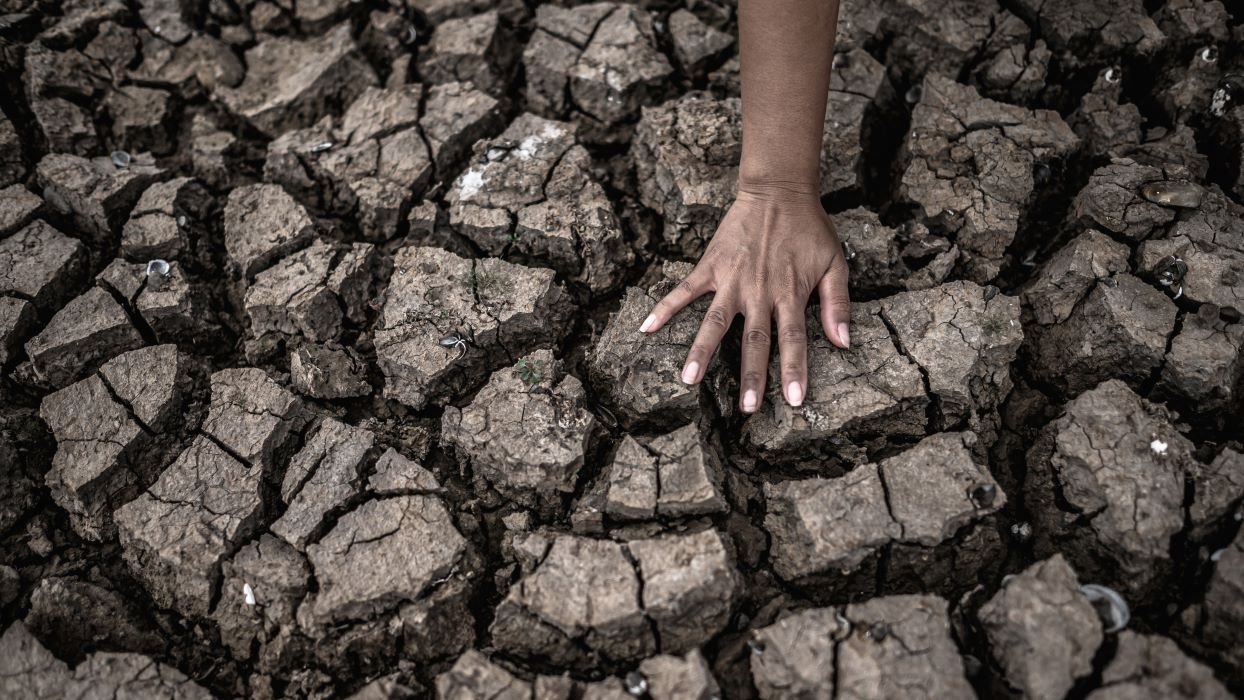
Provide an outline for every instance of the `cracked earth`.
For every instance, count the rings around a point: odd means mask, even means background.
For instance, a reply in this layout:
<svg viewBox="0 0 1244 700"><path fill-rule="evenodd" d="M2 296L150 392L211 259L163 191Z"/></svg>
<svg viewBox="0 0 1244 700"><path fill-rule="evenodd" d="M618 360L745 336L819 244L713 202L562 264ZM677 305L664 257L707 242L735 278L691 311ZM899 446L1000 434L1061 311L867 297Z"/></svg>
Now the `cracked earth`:
<svg viewBox="0 0 1244 700"><path fill-rule="evenodd" d="M731 0L542 3L518 0L8 0L0 18L0 697L509 698L1232 698L1244 691L1244 108L1244 5L1236 0L843 0L822 152L823 202L837 223L851 271L853 346L845 352L810 332L808 397L796 409L772 390L757 415L737 413L737 328L694 388L676 378L708 302L702 299L651 336L637 331L650 306L688 273L733 198L742 133L736 12Z"/></svg>

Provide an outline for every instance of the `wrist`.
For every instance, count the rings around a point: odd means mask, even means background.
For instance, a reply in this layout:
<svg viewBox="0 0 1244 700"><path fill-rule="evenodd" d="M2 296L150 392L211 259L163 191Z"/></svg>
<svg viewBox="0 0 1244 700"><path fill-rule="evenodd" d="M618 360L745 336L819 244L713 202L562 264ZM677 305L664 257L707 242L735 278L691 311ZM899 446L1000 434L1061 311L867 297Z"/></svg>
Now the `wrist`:
<svg viewBox="0 0 1244 700"><path fill-rule="evenodd" d="M750 176L745 177L741 173L737 182L737 192L736 199L746 201L800 204L813 204L820 209L819 182L802 179L784 179Z"/></svg>

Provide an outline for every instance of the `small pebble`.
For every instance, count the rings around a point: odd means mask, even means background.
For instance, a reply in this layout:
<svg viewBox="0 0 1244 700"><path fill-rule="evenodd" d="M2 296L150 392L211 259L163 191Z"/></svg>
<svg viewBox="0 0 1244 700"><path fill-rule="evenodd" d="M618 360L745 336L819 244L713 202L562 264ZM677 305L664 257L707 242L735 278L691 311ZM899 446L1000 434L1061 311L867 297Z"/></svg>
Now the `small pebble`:
<svg viewBox="0 0 1244 700"><path fill-rule="evenodd" d="M127 168L130 164L132 160L130 154L124 151L119 150L111 152L111 160L114 165L119 168Z"/></svg>

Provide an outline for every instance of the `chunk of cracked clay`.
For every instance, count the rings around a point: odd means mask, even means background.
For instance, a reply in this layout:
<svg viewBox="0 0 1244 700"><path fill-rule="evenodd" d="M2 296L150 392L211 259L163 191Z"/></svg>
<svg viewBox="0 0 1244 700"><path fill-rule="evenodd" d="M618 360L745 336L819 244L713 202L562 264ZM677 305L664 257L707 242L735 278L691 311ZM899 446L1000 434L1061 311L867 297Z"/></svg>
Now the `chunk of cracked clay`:
<svg viewBox="0 0 1244 700"><path fill-rule="evenodd" d="M1126 595L1143 594L1170 565L1170 539L1183 529L1184 476L1193 464L1193 444L1174 429L1166 410L1139 397L1123 382L1111 379L1086 392L1067 404L1065 415L1049 423L1028 453L1028 484L1026 488L1028 510L1035 515L1038 553L1050 553L1054 542L1084 576L1119 588ZM1155 440L1166 446L1161 451L1152 447Z"/></svg>
<svg viewBox="0 0 1244 700"><path fill-rule="evenodd" d="M579 380L566 374L550 350L540 350L521 358L513 368L498 370L468 406L462 409L447 406L442 421L442 443L453 448L463 468L470 468L481 488L494 488L504 498L529 507L556 508L564 496L573 492L586 456L590 451L597 427L596 419L587 408L585 392Z"/></svg>
<svg viewBox="0 0 1244 700"><path fill-rule="evenodd" d="M648 334L638 330L654 304L692 270L686 263L669 263L663 269L663 278L646 291L635 287L629 288L618 311L610 317L608 324L588 356L587 365L592 384L621 421L628 426L651 423L695 421L702 413L699 386L687 386L679 378L688 351L696 335L702 315L708 307L706 299L698 300L682 311L657 332ZM718 366L714 358L704 376L711 376Z"/></svg>
<svg viewBox="0 0 1244 700"><path fill-rule="evenodd" d="M1059 554L1033 565L1021 573L1005 579L1001 589L980 609L978 615L989 641L992 653L1002 668L1009 684L1035 700L1053 700L1064 697L1079 680L1092 672L1094 656L1103 639L1102 627L1096 612L1082 592L1075 572Z"/></svg>
<svg viewBox="0 0 1244 700"><path fill-rule="evenodd" d="M404 247L395 254L393 273L376 326L375 343L378 363L386 378L385 395L417 409L431 400L451 396L478 381L479 374L512 361L512 357L558 340L567 317L569 302L551 270L524 267L493 258L469 260L437 248ZM440 342L450 336L463 339L466 353L455 343L444 345Z"/></svg>
<svg viewBox="0 0 1244 700"><path fill-rule="evenodd" d="M132 498L155 479L159 465L146 451L181 408L181 383L184 378L185 360L173 345L163 345L126 352L103 365L99 372L44 398L39 412L57 438L58 448L45 478L54 501L68 512L74 530L87 539L101 541L115 534L111 511Z"/></svg>
<svg viewBox="0 0 1244 700"><path fill-rule="evenodd" d="M921 99L912 114L912 125L903 148L904 163L898 197L916 206L919 217L948 232L966 256L968 278L982 284L999 273L1006 251L1033 201L1036 188L1033 177L1034 165L1057 166L1076 151L1080 141L1057 113L1047 110L1034 111L982 98L974 89L938 75L926 76Z"/></svg>
<svg viewBox="0 0 1244 700"><path fill-rule="evenodd" d="M788 581L806 581L817 575L850 574L891 541L931 548L952 541L961 530L1001 508L1007 499L987 470L974 462L971 451L977 440L973 433L939 433L924 439L913 448L878 463L859 465L842 477L795 480L765 485L766 509L765 528L772 538L771 550L776 573Z"/></svg>
<svg viewBox="0 0 1244 700"><path fill-rule="evenodd" d="M230 110L269 136L275 136L290 129L308 126L314 115L324 113L330 105L348 103L364 89L377 83L376 75L356 46L348 24L344 23L320 36L302 40L284 37L269 37L246 51L247 72L244 79L236 88L218 84L213 91L214 96Z"/></svg>
<svg viewBox="0 0 1244 700"><path fill-rule="evenodd" d="M513 586L499 607L491 630L497 648L520 656L549 658L564 666L581 667L597 659L613 661L638 660L657 650L651 623L661 630L661 643L675 649L689 649L707 640L725 625L737 593L737 576L719 535L710 530L694 535L673 535L625 544L565 535L556 537L543 561L533 571Z"/></svg>
<svg viewBox="0 0 1244 700"><path fill-rule="evenodd" d="M620 520L642 520L658 517L679 517L724 512L727 508L721 488L722 473L719 458L706 442L697 426L690 424L658 438L641 442L628 435L623 440L606 475L605 514Z"/></svg>
<svg viewBox="0 0 1244 700"><path fill-rule="evenodd" d="M592 174L591 157L578 142L573 125L523 113L497 138L476 144L477 157L468 169L458 177L446 196L450 225L490 254L550 267L600 293L617 286L633 255L624 238L621 226L608 196Z"/></svg>
<svg viewBox="0 0 1244 700"><path fill-rule="evenodd" d="M375 437L370 431L354 427L327 417L290 462L281 485L281 498L287 505L285 512L271 526L271 531L301 551L319 534L329 513L342 507L360 491L367 458L374 445Z"/></svg>
<svg viewBox="0 0 1244 700"><path fill-rule="evenodd" d="M931 698L974 698L974 694L964 674L964 663L951 636L946 601L934 596L901 595L874 599L840 608L814 608L795 613L755 632L751 663L752 678L761 698L814 697L873 698L880 697Z"/></svg>
<svg viewBox="0 0 1244 700"><path fill-rule="evenodd" d="M807 393L801 406L792 408L783 397L777 356L771 360L765 400L758 412L749 417L743 428L744 439L757 449L776 456L806 454L806 449L839 450L850 440L880 435L918 437L926 432L926 407L930 400L925 390L919 366L908 357L899 352L881 316L881 307L876 301L852 305L851 348L845 351L831 344L820 329L820 321L813 310L807 311L808 346L808 378Z"/></svg>
<svg viewBox="0 0 1244 700"><path fill-rule="evenodd" d="M468 544L456 528L443 502L437 496L412 495L368 501L342 516L327 535L306 550L320 588L314 599L304 604L298 615L318 625L328 625L353 619L367 619L406 602L417 600L453 571L465 555Z"/></svg>

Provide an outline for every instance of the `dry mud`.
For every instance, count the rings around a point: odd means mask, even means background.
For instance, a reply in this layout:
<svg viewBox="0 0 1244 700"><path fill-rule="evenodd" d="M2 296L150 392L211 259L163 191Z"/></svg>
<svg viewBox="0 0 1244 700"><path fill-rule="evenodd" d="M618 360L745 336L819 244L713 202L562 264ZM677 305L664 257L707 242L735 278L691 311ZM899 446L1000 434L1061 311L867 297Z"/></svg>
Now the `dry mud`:
<svg viewBox="0 0 1244 700"><path fill-rule="evenodd" d="M686 274L732 199L741 134L735 7L727 0L542 4L517 0L71 0L4 2L0 26L0 693L2 697L891 698L1226 698L1244 690L1244 401L1244 108L1244 4L1234 0L850 0L843 5L822 157L824 202L835 217L852 270L853 348L836 350L809 324L809 396L794 410L775 391L754 417L737 413L738 335L729 338L698 388L676 380L705 301L650 336L636 332L650 305Z"/></svg>

